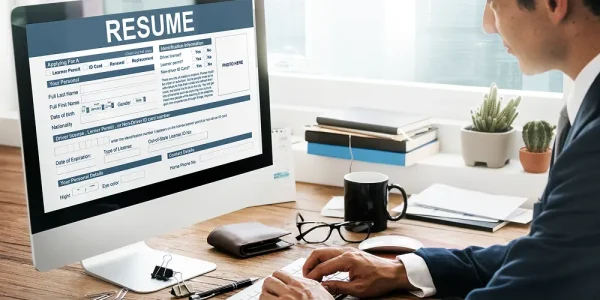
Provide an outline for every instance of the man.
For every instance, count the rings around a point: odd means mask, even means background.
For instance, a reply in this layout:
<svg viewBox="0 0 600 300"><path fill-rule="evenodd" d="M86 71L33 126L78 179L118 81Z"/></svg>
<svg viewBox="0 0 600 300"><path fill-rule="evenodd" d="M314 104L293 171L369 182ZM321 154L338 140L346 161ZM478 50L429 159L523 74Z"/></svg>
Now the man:
<svg viewBox="0 0 600 300"><path fill-rule="evenodd" d="M469 300L526 299L600 299L600 40L600 0L487 0L482 27L487 33L500 34L508 50L518 58L523 73L531 75L559 69L576 82L560 118L552 165L547 186L539 202L535 204L535 211L530 234L513 241L504 247L499 245L487 248L471 247L461 250L423 248L412 254L399 256L397 260L384 260L356 250L342 249L326 249L315 251L306 262L303 271L306 278L293 279L279 271L266 279L261 299L332 299L331 294L341 293L361 297L380 297L394 290L408 290L421 297L461 297ZM351 282L317 282L321 277L338 271L349 271Z"/></svg>

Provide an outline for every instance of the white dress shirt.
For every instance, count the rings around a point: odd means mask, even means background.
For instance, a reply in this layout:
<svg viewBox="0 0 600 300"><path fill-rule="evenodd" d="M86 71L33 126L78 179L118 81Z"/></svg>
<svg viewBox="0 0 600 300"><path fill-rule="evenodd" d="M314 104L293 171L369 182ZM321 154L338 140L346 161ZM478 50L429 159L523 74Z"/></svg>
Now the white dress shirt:
<svg viewBox="0 0 600 300"><path fill-rule="evenodd" d="M437 292L427 265L421 257L411 253L412 254L401 255L396 258L404 264L406 270L408 279L411 284L417 288L417 290L409 291L414 295L421 298L434 296ZM573 88L566 102L569 119L572 125L576 118L582 103L588 91L600 73L600 55L598 55L581 71L574 82Z"/></svg>
<svg viewBox="0 0 600 300"><path fill-rule="evenodd" d="M591 87L593 83L600 73L600 55L598 55L590 62L587 65L579 74L575 80L573 88L567 101L567 110L569 118L572 125L575 120L581 105L587 93Z"/></svg>

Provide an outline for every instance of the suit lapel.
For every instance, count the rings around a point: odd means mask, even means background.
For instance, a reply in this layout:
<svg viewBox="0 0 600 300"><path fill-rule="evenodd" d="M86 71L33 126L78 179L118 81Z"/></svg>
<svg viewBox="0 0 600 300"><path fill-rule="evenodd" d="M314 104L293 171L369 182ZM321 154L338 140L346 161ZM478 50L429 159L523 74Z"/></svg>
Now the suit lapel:
<svg viewBox="0 0 600 300"><path fill-rule="evenodd" d="M571 128L568 133L561 151L561 153L568 149L569 144L576 138L587 124L596 119L600 118L600 74L599 74L590 88L583 101ZM540 200L534 204L534 220L544 209L546 198L546 194L551 186L547 185ZM552 154L550 170L550 177L547 183L550 183L552 176L552 172L555 162L555 154L556 149L553 149Z"/></svg>

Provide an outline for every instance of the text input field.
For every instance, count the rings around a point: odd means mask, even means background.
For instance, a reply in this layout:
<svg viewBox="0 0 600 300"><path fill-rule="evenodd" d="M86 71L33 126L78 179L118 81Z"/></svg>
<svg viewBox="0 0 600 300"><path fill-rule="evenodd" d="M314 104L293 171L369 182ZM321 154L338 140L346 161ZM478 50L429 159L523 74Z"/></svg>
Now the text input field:
<svg viewBox="0 0 600 300"><path fill-rule="evenodd" d="M204 154L200 156L200 161L204 162L222 157L236 153L252 149L253 147L253 142L247 142L242 144L229 147L208 153Z"/></svg>
<svg viewBox="0 0 600 300"><path fill-rule="evenodd" d="M157 143L152 144L148 146L149 152L154 152L163 150L184 145L208 139L208 132L201 132L203 133L193 134L185 137L179 138Z"/></svg>
<svg viewBox="0 0 600 300"><path fill-rule="evenodd" d="M151 83L155 82L156 78L155 74L146 74L148 75L135 76L126 78L118 79L91 84L81 86L81 93L84 94L109 90L124 87L139 85L147 83Z"/></svg>
<svg viewBox="0 0 600 300"><path fill-rule="evenodd" d="M79 162L66 165L57 167L56 169L57 171L57 175L67 174L68 173L85 169L93 167L97 164L96 163L95 159L88 159Z"/></svg>
<svg viewBox="0 0 600 300"><path fill-rule="evenodd" d="M117 152L118 153L105 156L105 163L110 163L129 158L142 155L141 154L141 150L140 148L136 148L130 150Z"/></svg>
<svg viewBox="0 0 600 300"><path fill-rule="evenodd" d="M147 84L143 84L130 86L126 87L122 87L101 92L83 95L81 98L82 103L87 103L105 100L109 100L122 97L132 96L149 92L154 91L156 87L154 83Z"/></svg>

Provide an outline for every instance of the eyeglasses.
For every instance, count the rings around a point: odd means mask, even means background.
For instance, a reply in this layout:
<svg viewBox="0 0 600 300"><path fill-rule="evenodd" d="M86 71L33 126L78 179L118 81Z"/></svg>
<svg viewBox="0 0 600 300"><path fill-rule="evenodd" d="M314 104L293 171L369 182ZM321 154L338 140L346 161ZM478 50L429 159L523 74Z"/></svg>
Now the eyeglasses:
<svg viewBox="0 0 600 300"><path fill-rule="evenodd" d="M375 223L366 221L329 223L321 222L305 222L304 217L298 212L296 220L296 225L300 234L296 238L298 241L303 240L306 242L311 244L322 243L326 241L331 237L331 234L335 228L343 240L349 243L359 243L367 239L370 236L371 230Z"/></svg>

